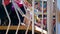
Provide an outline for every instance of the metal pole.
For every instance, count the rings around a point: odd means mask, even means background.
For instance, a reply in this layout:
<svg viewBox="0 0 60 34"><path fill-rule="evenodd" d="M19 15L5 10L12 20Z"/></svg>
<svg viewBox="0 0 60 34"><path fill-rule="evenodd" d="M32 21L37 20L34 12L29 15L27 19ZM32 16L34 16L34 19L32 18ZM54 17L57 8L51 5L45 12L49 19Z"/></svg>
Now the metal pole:
<svg viewBox="0 0 60 34"><path fill-rule="evenodd" d="M57 17L58 19L57 12L60 10L57 10L57 0L54 0L55 4L54 6L56 7L54 7L55 9L56 20L56 34L58 34L57 27L58 29L57 24L58 22Z"/></svg>
<svg viewBox="0 0 60 34"><path fill-rule="evenodd" d="M36 0L32 0L32 34L34 34L34 1Z"/></svg>
<svg viewBox="0 0 60 34"><path fill-rule="evenodd" d="M48 34L53 34L53 28L52 30L53 22L52 23L53 16L53 0L47 0L47 26Z"/></svg>
<svg viewBox="0 0 60 34"><path fill-rule="evenodd" d="M42 30L41 34L43 34L43 2L45 1L41 0L42 2L42 24L41 22L42 27L41 25Z"/></svg>
<svg viewBox="0 0 60 34"><path fill-rule="evenodd" d="M6 33L4 34L8 34L9 29L11 22L11 20L7 10L4 3L4 0L2 0L2 3L6 13L9 20L9 22Z"/></svg>

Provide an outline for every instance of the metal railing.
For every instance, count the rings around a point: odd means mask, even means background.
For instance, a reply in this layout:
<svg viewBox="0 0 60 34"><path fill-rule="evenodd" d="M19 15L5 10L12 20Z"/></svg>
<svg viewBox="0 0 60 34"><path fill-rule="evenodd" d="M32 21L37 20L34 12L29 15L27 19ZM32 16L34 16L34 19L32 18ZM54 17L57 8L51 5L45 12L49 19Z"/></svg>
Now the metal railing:
<svg viewBox="0 0 60 34"><path fill-rule="evenodd" d="M16 9L16 5L14 1L15 0L12 0L12 3L15 9L15 11L17 15L19 21L17 29L15 34L19 33L18 32L18 28L19 29L21 23L19 15L17 10Z"/></svg>
<svg viewBox="0 0 60 34"><path fill-rule="evenodd" d="M7 16L9 20L9 23L5 34L8 34L9 28L11 23L11 19L9 15L5 5L4 0L2 0L2 3L5 10Z"/></svg>

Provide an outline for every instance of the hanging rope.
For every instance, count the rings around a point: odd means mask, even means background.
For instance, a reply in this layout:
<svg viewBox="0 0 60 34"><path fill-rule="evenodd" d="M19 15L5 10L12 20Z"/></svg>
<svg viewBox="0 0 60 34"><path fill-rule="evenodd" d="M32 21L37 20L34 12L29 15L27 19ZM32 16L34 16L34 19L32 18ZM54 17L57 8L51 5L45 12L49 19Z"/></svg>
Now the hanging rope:
<svg viewBox="0 0 60 34"><path fill-rule="evenodd" d="M5 34L8 34L9 29L11 22L11 20L7 10L4 3L4 0L2 0L2 3L6 13L9 20L9 23Z"/></svg>

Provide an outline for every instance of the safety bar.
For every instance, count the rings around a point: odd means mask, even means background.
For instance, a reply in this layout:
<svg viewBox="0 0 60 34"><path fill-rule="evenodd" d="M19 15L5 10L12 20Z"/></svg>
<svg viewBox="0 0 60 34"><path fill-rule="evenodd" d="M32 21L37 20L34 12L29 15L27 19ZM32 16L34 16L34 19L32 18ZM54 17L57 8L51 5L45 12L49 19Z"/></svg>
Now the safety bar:
<svg viewBox="0 0 60 34"><path fill-rule="evenodd" d="M16 5L14 1L15 0L12 0L12 3L15 9L17 16L19 20L18 26L15 34L19 33L18 32L18 28L19 29L21 23L19 15L17 10L16 9Z"/></svg>
<svg viewBox="0 0 60 34"><path fill-rule="evenodd" d="M11 22L10 16L9 16L8 12L4 3L4 0L2 0L2 3L6 13L9 21L9 23L5 34L8 34L9 29Z"/></svg>

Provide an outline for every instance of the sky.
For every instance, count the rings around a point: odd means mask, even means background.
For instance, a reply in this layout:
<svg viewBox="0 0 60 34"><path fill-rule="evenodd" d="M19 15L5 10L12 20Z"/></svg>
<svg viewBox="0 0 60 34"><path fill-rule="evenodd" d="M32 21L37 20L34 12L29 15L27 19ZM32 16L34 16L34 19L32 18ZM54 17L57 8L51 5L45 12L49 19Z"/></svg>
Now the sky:
<svg viewBox="0 0 60 34"><path fill-rule="evenodd" d="M59 9L60 11L60 0L57 0L57 6Z"/></svg>

